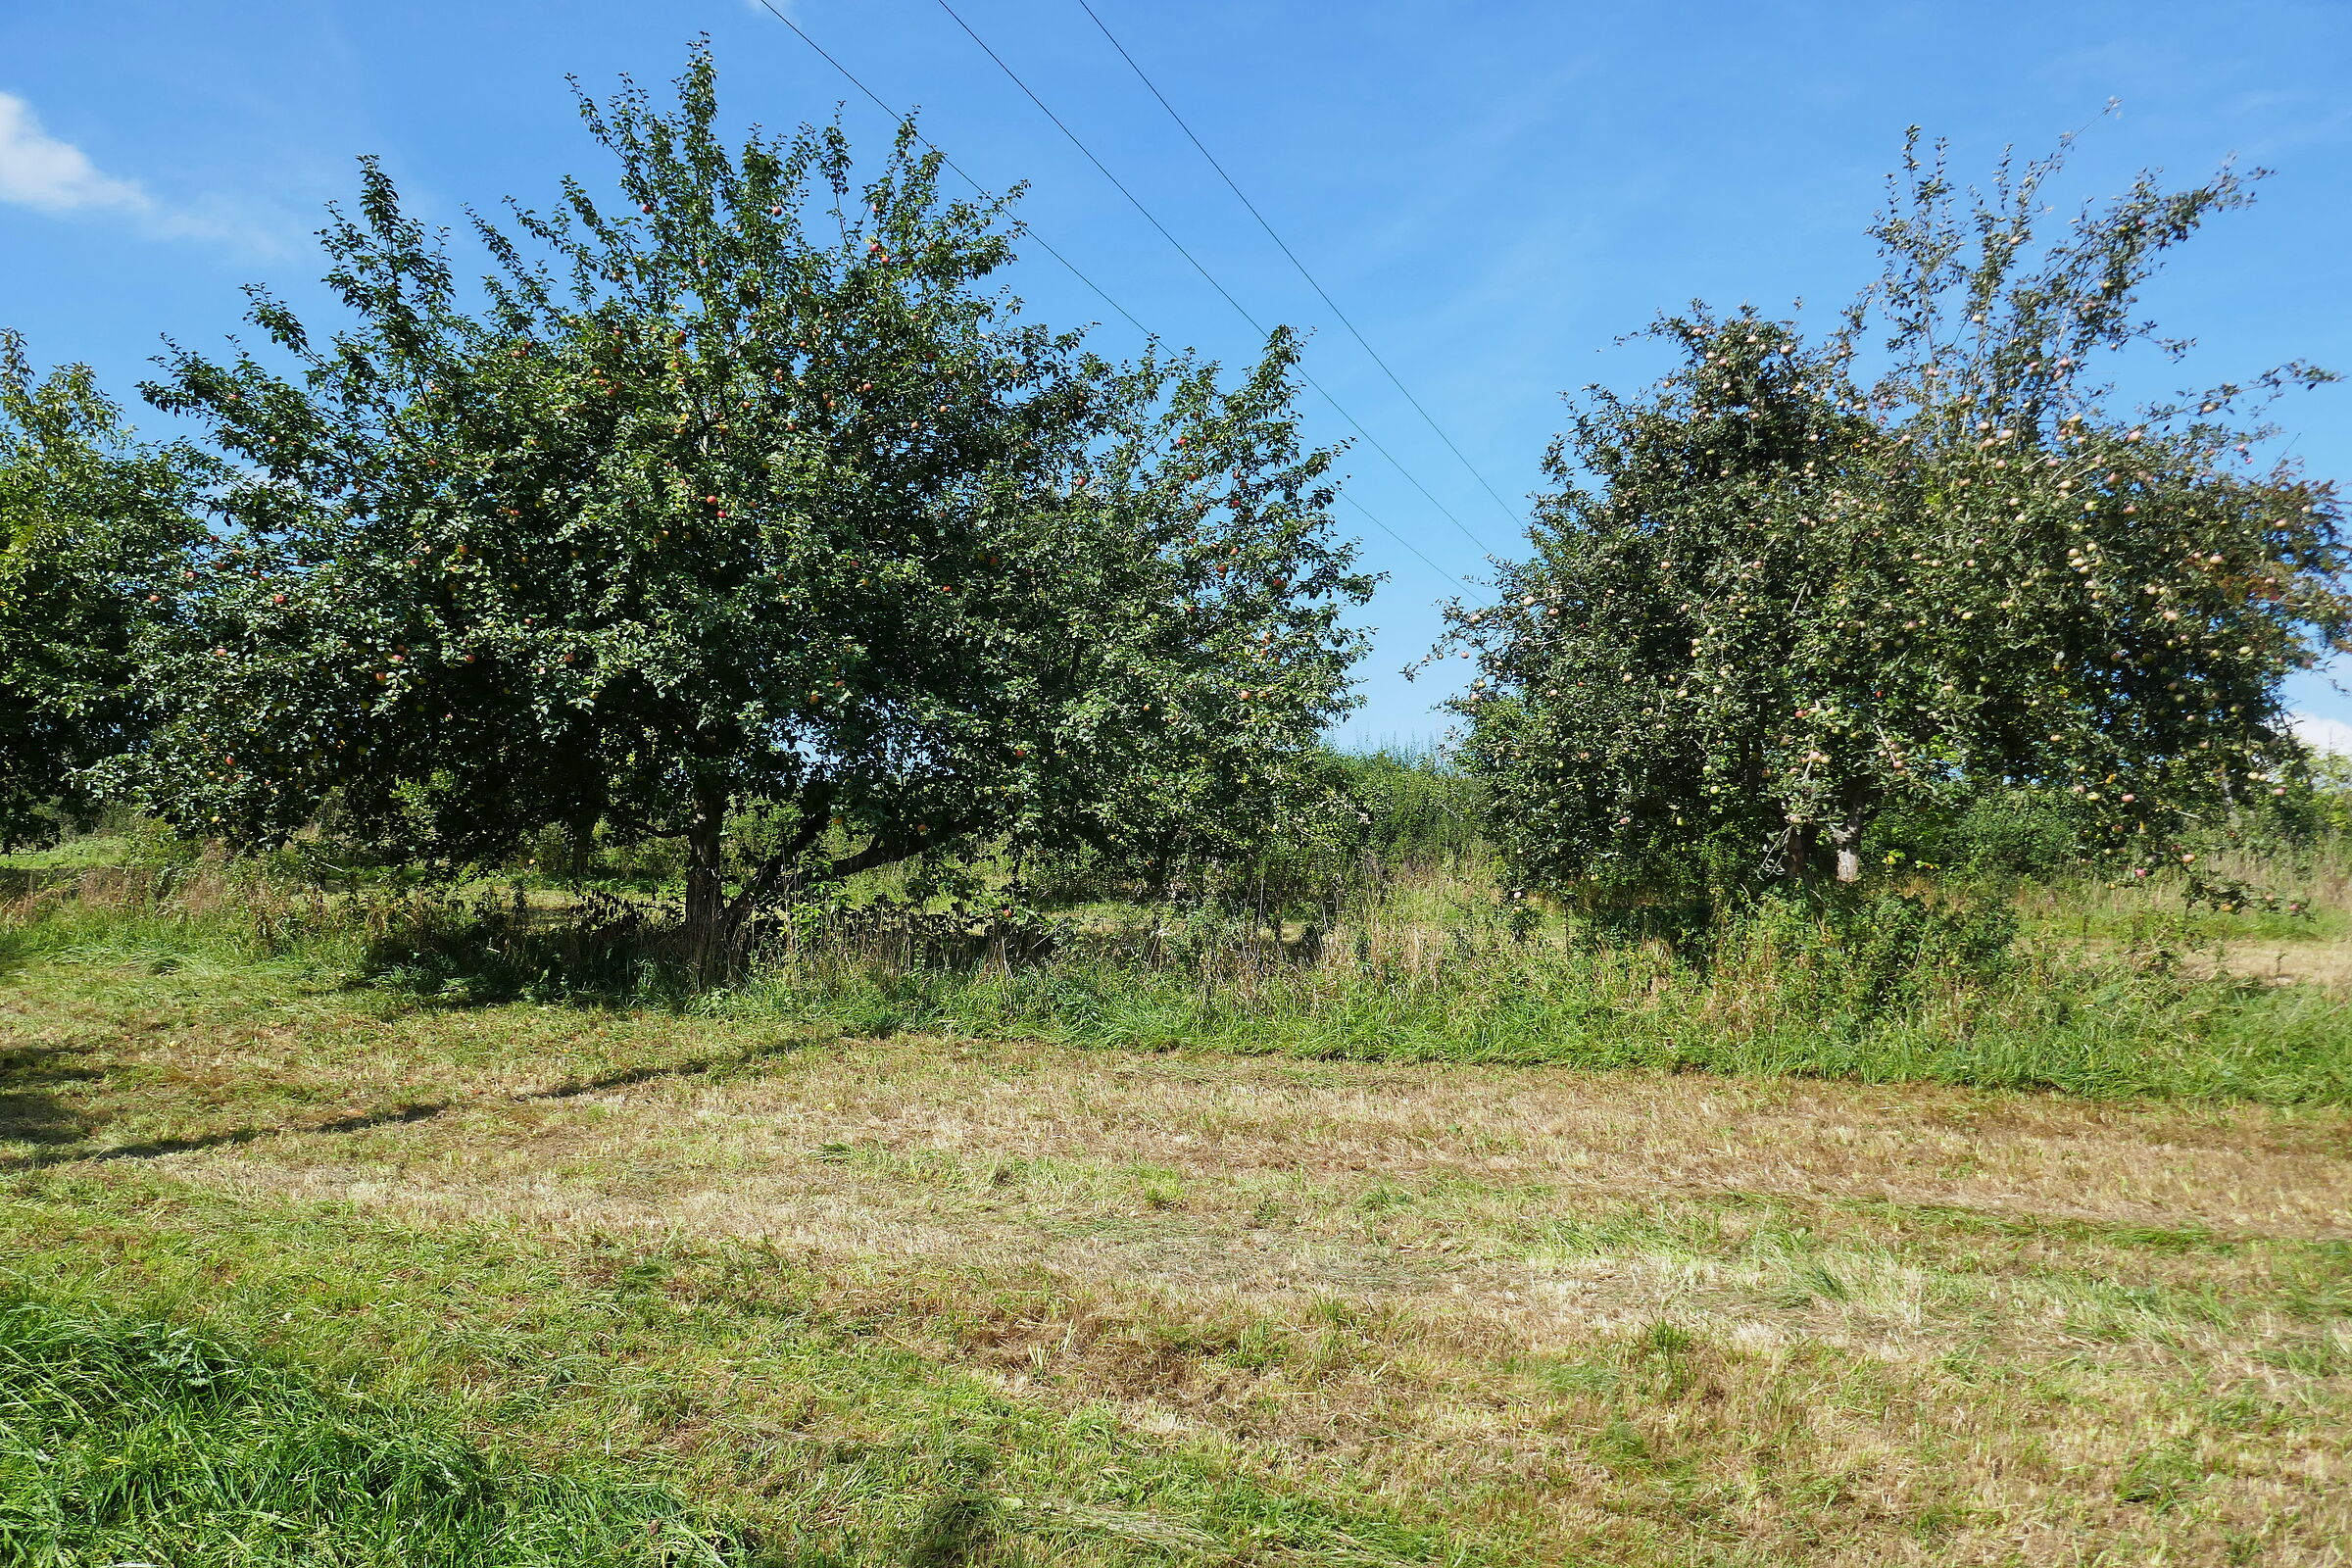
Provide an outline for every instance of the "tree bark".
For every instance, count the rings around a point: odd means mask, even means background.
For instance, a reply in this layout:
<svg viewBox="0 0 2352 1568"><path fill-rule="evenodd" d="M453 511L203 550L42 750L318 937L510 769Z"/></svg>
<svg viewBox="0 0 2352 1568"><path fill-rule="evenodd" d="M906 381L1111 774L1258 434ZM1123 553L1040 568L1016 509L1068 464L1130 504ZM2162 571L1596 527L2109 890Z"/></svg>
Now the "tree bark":
<svg viewBox="0 0 2352 1568"><path fill-rule="evenodd" d="M1861 878L1861 824L1858 817L1847 816L1833 827L1831 837L1836 857L1836 880L1842 884L1856 884Z"/></svg>
<svg viewBox="0 0 2352 1568"><path fill-rule="evenodd" d="M795 892L892 864L927 851L936 851L964 837L965 830L957 826L925 835L906 835L873 840L866 848L809 872L794 872L775 880L776 891Z"/></svg>
<svg viewBox="0 0 2352 1568"><path fill-rule="evenodd" d="M1811 820L1788 823L1783 860L1785 873L1792 879L1801 882L1808 880L1812 872L1818 828Z"/></svg>
<svg viewBox="0 0 2352 1568"><path fill-rule="evenodd" d="M698 984L710 985L723 977L728 968L729 925L723 857L723 827L729 801L723 787L701 783L697 788L686 835L688 853L684 929L690 961Z"/></svg>
<svg viewBox="0 0 2352 1568"><path fill-rule="evenodd" d="M795 868L792 863L821 836L829 790L807 802L802 829L753 873L732 899L728 895L722 831L731 801L722 786L698 787L685 835L688 854L684 931L688 955L698 985L715 985L731 977L742 956L738 950L750 919L766 901L891 864L962 838L967 830L957 825L931 833L878 838L863 849L815 868Z"/></svg>
<svg viewBox="0 0 2352 1568"><path fill-rule="evenodd" d="M1867 815L1867 801L1859 790L1848 790L1841 800L1839 818L1832 827L1830 836L1836 858L1836 879L1842 884L1854 884L1860 882L1862 871L1862 841Z"/></svg>

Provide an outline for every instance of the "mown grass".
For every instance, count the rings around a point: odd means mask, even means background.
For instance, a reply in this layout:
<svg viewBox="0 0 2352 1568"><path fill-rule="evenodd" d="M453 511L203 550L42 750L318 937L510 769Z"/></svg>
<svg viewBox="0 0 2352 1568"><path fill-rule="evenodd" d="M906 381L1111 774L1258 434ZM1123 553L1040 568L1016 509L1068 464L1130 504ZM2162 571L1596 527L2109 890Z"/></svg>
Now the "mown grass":
<svg viewBox="0 0 2352 1568"><path fill-rule="evenodd" d="M1320 1062L923 1041L792 1043L726 1021L511 1006L287 1018L266 986L200 1025L150 1030L168 974L86 995L55 976L10 1019L18 1039L73 1049L82 1076L35 1087L83 1118L71 1143L24 1144L0 1197L0 1244L24 1287L75 1320L158 1319L315 1382L330 1417L465 1444L494 1474L561 1477L631 1521L660 1516L721 1550L807 1564L1451 1563L2326 1562L2351 1520L2330 1478L2352 1457L2352 1258L2340 1223L2351 1189L2341 1113L2217 1106L2096 1107L2055 1097L1481 1066ZM192 1465L156 1513L258 1534L213 1474L247 1475L237 1438L193 1431Z"/></svg>
<svg viewBox="0 0 2352 1568"><path fill-rule="evenodd" d="M940 1279L906 1301L820 1299L819 1282L773 1250L603 1235L555 1240L492 1222L422 1228L375 1223L339 1205L256 1203L131 1179L97 1183L48 1178L22 1187L4 1215L25 1274L44 1278L51 1301L137 1293L161 1318L126 1329L131 1346L214 1345L224 1331L335 1371L364 1392L327 1397L281 1376L262 1376L254 1399L223 1402L123 1359L123 1328L52 1337L53 1377L95 1394L119 1384L135 1404L121 1420L84 1432L62 1476L149 1466L57 1562L109 1562L113 1547L250 1550L197 1561L535 1563L614 1561L827 1564L1159 1563L1244 1543L1264 1560L1307 1563L1496 1561L1383 1516L1358 1488L1266 1489L1211 1446L1141 1443L1100 1409L1042 1409L910 1347L939 1318L987 1312L988 1281ZM9 1507L35 1512L62 1491L49 1468L7 1474ZM502 1433L500 1460L455 1432ZM338 1479L321 1468L372 1456L376 1465ZM72 1324L88 1311L46 1305L40 1316ZM978 1306L956 1303L957 1285L981 1287Z"/></svg>

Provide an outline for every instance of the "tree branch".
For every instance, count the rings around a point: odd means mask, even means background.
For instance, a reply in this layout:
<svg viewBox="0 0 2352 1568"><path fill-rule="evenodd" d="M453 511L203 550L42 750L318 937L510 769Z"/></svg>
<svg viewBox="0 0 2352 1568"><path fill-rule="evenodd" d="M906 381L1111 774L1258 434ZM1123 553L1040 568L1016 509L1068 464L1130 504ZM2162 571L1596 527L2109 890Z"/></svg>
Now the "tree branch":
<svg viewBox="0 0 2352 1568"><path fill-rule="evenodd" d="M820 838L826 824L834 792L830 785L812 785L800 805L802 819L794 835L761 864L730 905L730 919L738 919L777 891L787 868Z"/></svg>
<svg viewBox="0 0 2352 1568"><path fill-rule="evenodd" d="M956 842L972 830L961 824L934 833L877 838L864 849L816 869L796 871L779 880L776 891L790 894L810 886L837 881L868 870L880 868Z"/></svg>

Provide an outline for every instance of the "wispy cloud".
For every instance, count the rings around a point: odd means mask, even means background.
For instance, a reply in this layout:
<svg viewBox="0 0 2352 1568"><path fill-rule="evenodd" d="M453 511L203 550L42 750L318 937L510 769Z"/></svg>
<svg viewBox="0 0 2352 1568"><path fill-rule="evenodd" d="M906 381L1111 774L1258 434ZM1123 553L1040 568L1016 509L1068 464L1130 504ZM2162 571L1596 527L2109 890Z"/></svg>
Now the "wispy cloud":
<svg viewBox="0 0 2352 1568"><path fill-rule="evenodd" d="M136 182L104 175L78 147L45 133L25 100L0 92L0 200L56 213L88 210L120 212L154 217L157 204Z"/></svg>
<svg viewBox="0 0 2352 1568"><path fill-rule="evenodd" d="M250 203L210 199L195 208L157 200L138 181L104 173L79 147L46 132L25 99L0 91L0 205L17 205L51 214L102 214L129 220L152 236L223 241L256 252L272 253L285 249L284 223L243 210Z"/></svg>

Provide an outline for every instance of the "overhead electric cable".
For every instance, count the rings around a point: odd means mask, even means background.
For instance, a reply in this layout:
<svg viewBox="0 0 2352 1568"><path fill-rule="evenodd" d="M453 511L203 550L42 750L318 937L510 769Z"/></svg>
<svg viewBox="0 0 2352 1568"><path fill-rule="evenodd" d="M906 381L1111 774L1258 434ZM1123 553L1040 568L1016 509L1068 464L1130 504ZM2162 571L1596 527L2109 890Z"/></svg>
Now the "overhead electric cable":
<svg viewBox="0 0 2352 1568"><path fill-rule="evenodd" d="M963 19L947 0L937 0L938 5L1073 145L1259 335L1268 331L1255 318L1135 194ZM1301 368L1299 376L1322 397L1443 515L1484 553L1488 545L1436 497L1407 467L1310 373Z"/></svg>
<svg viewBox="0 0 2352 1568"><path fill-rule="evenodd" d="M1402 535L1398 533L1352 497L1343 492L1337 492L1337 498L1352 507L1434 572L1466 592L1472 591L1467 584L1438 564Z"/></svg>
<svg viewBox="0 0 2352 1568"><path fill-rule="evenodd" d="M905 118L795 23L767 0L758 0L763 9L793 31L820 57L888 117L903 122ZM1147 338L1156 336L1095 281L1029 227L1023 231ZM1432 561L1405 537L1353 498L1344 494L1340 496L1382 531L1434 571L1467 591L1467 585ZM940 157L942 164L983 195L987 189L927 138L922 141Z"/></svg>
<svg viewBox="0 0 2352 1568"><path fill-rule="evenodd" d="M905 117L885 102L799 25L767 0L758 0L761 7L795 33L871 102L894 120L904 121ZM1025 228L1028 237L1081 281L1116 313L1147 337L1153 335L1116 299L1035 231ZM959 167L936 144L923 138L923 144L939 156L943 164L984 196L987 188Z"/></svg>
<svg viewBox="0 0 2352 1568"><path fill-rule="evenodd" d="M1099 15L1088 0L1076 0L1092 22L1272 241L1419 416L1516 527L1518 514L1454 442L1277 230Z"/></svg>

